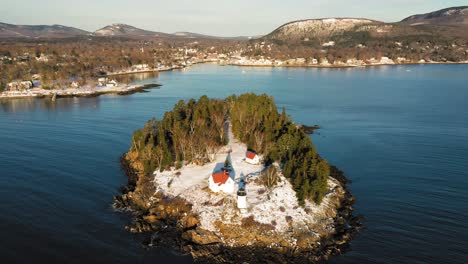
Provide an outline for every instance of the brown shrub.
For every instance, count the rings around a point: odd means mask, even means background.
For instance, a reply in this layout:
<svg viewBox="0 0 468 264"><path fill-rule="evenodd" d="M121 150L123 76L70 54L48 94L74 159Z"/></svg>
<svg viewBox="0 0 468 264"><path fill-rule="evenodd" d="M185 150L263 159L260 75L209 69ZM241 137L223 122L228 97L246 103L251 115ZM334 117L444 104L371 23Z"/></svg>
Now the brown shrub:
<svg viewBox="0 0 468 264"><path fill-rule="evenodd" d="M265 224L255 221L254 217L252 214L251 216L244 218L241 221L241 226L244 228L256 228L265 231L275 230L275 227L273 223L274 222L273 220L272 224ZM276 226L276 221L275 224Z"/></svg>
<svg viewBox="0 0 468 264"><path fill-rule="evenodd" d="M274 166L270 166L262 175L260 178L262 183L266 186L266 187L271 189L272 187L276 186L279 180L277 168Z"/></svg>
<svg viewBox="0 0 468 264"><path fill-rule="evenodd" d="M242 219L241 222L241 226L245 228L250 228L256 226L256 222L257 223L254 219L254 216L253 215L249 215L251 216Z"/></svg>

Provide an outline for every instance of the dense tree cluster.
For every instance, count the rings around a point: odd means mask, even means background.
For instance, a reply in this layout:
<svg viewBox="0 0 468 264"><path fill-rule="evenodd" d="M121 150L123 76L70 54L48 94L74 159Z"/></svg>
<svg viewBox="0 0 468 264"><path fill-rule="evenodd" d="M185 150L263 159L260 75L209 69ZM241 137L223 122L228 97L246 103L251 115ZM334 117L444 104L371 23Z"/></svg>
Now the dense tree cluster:
<svg viewBox="0 0 468 264"><path fill-rule="evenodd" d="M265 157L265 163L269 165L276 161L281 164L284 176L291 182L297 194L298 200L302 205L307 198L320 203L327 190L327 180L330 173L330 169L327 162L319 157L309 137L291 121L284 111L279 114L272 98L266 95L245 94L238 96L232 96L224 100L212 99L202 96L199 100L179 101L172 111L166 113L162 120L151 119L142 129L135 131L132 140L131 152L136 153L144 168L144 174L150 174L156 169L164 170L172 166L180 167L185 163L192 163L202 164L213 160L217 152L223 146L227 144L226 129L226 121L231 122L233 135ZM274 185L277 179L269 179L269 184Z"/></svg>
<svg viewBox="0 0 468 264"><path fill-rule="evenodd" d="M172 166L181 167L184 162L201 164L213 160L217 152L221 146L225 145L227 140L224 127L227 111L223 100L208 99L205 95L197 101L192 99L186 102L181 100L177 103L172 111L166 113L161 121L153 119L146 124L143 129L135 131L133 135L131 150L138 153L138 159L143 163L145 174L151 174L157 167L162 171Z"/></svg>
<svg viewBox="0 0 468 264"><path fill-rule="evenodd" d="M301 204L307 199L311 199L318 203L320 203L327 190L327 181L330 171L328 163L324 160L320 158L315 149L310 138L290 120L283 108L281 115L278 111L272 98L266 95L245 94L238 96L232 96L227 99L230 109L229 115L234 135L242 141L247 143L248 147L253 149L262 154L267 165L277 160L282 165L283 171L283 175L290 180L296 192L298 199Z"/></svg>

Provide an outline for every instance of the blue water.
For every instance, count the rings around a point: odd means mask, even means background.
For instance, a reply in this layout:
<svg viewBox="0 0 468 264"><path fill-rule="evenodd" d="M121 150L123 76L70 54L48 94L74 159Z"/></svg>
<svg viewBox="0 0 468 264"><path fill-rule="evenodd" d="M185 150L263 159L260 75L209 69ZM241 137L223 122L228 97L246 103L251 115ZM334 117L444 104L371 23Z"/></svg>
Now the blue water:
<svg viewBox="0 0 468 264"><path fill-rule="evenodd" d="M357 199L356 212L365 216L365 229L352 241L350 250L345 254L331 259L330 263L466 263L468 250L468 65L401 66L360 69L340 69L246 68L200 65L181 71L161 73L155 80L165 85L148 93L125 96L103 96L95 98L58 99L54 104L48 100L13 100L0 102L0 255L3 263L166 263L190 263L190 258L167 249L145 249L141 244L143 238L126 232L123 227L130 220L127 215L115 212L111 206L112 198L127 181L119 166L119 156L128 149L132 132L153 116L160 117L179 100L204 95L219 97L246 92L266 93L272 95L280 107L284 106L295 121L309 125L318 124L323 128L312 138L322 156L342 169L353 182L349 187Z"/></svg>

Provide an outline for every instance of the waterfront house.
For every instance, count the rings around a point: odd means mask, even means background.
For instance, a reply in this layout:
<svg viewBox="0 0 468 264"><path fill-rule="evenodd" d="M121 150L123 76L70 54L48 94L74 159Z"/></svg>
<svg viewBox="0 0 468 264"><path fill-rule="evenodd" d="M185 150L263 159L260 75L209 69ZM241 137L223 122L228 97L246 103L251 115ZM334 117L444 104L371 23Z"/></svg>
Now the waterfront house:
<svg viewBox="0 0 468 264"><path fill-rule="evenodd" d="M211 53L207 55L207 59L211 61L214 61L218 59L218 54L216 53Z"/></svg>
<svg viewBox="0 0 468 264"><path fill-rule="evenodd" d="M296 58L296 64L305 64L306 63L306 59L304 58Z"/></svg>
<svg viewBox="0 0 468 264"><path fill-rule="evenodd" d="M11 91L15 91L19 90L19 83L17 82L11 82L6 85L6 90Z"/></svg>
<svg viewBox="0 0 468 264"><path fill-rule="evenodd" d="M79 88L79 86L80 86L78 82L74 81L70 84L71 89L72 88Z"/></svg>
<svg viewBox="0 0 468 264"><path fill-rule="evenodd" d="M118 86L118 84L116 80L110 80L112 81L108 81L105 86L108 87L114 87Z"/></svg>
<svg viewBox="0 0 468 264"><path fill-rule="evenodd" d="M42 86L42 82L39 80L33 80L32 83L32 88L37 88Z"/></svg>
<svg viewBox="0 0 468 264"><path fill-rule="evenodd" d="M250 164L254 164L253 165L259 164L260 160L258 155L254 152L252 151L247 151L246 154L245 161Z"/></svg>
<svg viewBox="0 0 468 264"><path fill-rule="evenodd" d="M132 66L132 70L136 71L149 70L149 65L147 64L137 64Z"/></svg>
<svg viewBox="0 0 468 264"><path fill-rule="evenodd" d="M21 88L24 89L29 89L33 87L33 85L32 81L22 81L20 84Z"/></svg>
<svg viewBox="0 0 468 264"><path fill-rule="evenodd" d="M209 186L210 190L216 193L221 192L228 193L232 193L234 192L235 184L234 180L231 176L229 170L225 169L221 170L223 171L216 172L212 174L209 178Z"/></svg>

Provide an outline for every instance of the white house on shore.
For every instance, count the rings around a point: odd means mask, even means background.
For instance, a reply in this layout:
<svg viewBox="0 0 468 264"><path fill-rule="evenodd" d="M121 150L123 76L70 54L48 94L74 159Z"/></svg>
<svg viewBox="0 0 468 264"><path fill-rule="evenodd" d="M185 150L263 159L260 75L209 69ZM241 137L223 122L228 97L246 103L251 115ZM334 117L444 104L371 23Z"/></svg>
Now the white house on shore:
<svg viewBox="0 0 468 264"><path fill-rule="evenodd" d="M110 80L112 81L108 81L105 85L107 87L114 87L118 86L118 84L116 80Z"/></svg>
<svg viewBox="0 0 468 264"><path fill-rule="evenodd" d="M247 151L246 154L245 161L250 164L256 165L260 163L260 161L259 157L255 152L251 151Z"/></svg>
<svg viewBox="0 0 468 264"><path fill-rule="evenodd" d="M209 186L210 190L216 193L220 192L229 193L233 193L235 188L235 183L231 176L229 171L223 169L222 171L214 173L209 177Z"/></svg>

